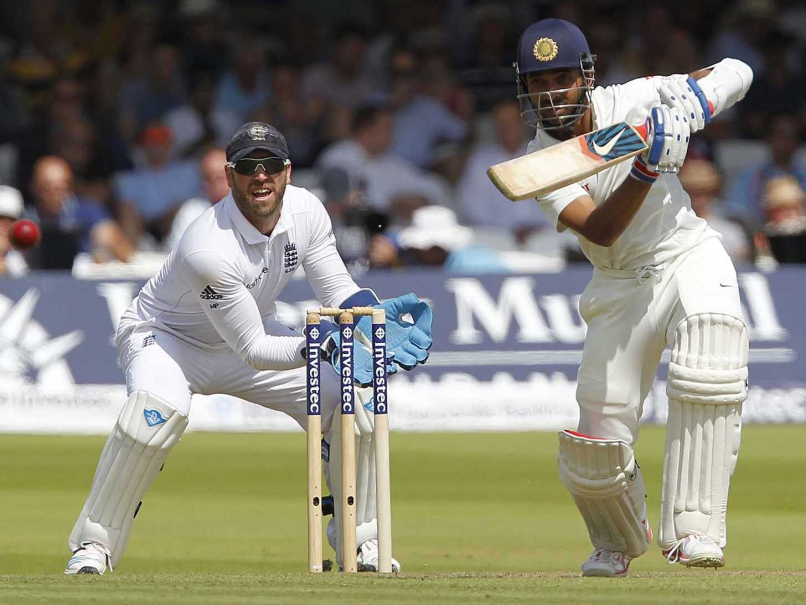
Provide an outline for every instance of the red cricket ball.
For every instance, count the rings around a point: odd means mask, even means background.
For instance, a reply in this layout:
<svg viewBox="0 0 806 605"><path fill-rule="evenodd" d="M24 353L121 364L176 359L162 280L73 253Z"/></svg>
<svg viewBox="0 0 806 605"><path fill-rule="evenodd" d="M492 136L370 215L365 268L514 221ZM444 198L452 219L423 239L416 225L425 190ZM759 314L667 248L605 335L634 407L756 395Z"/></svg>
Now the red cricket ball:
<svg viewBox="0 0 806 605"><path fill-rule="evenodd" d="M11 244L17 249L25 249L37 245L41 238L41 231L36 223L27 219L22 219L14 222L11 227L9 237Z"/></svg>

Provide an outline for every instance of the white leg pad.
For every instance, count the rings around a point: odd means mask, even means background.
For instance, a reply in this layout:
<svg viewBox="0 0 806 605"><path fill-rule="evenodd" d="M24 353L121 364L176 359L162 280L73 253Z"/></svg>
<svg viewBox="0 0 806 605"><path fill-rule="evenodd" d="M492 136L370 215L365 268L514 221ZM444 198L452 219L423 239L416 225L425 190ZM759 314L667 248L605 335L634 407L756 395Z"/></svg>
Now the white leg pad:
<svg viewBox="0 0 806 605"><path fill-rule="evenodd" d="M631 559L645 553L653 536L646 519L645 489L640 469L636 463L632 448L624 441L593 438L569 431L560 431L559 470L561 480L571 494L586 524L593 547L626 553Z"/></svg>
<svg viewBox="0 0 806 605"><path fill-rule="evenodd" d="M356 544L360 546L363 542L377 537L375 454L373 439L374 417L372 412L366 410L364 406L370 404L372 396L372 388L355 387L356 398L361 405L355 405L356 443ZM337 554L337 562L341 566L341 533L339 520L341 515L341 459L340 408L337 408L327 439L330 445L328 459L325 466L326 477L334 502L334 514L327 527L328 541Z"/></svg>
<svg viewBox="0 0 806 605"><path fill-rule="evenodd" d="M135 391L129 396L107 441L98 464L89 496L69 538L69 547L73 552L85 541L99 542L111 551L111 566L116 566L124 552L135 513L142 498L159 472L169 452L179 441L188 423L187 417L161 398L144 391Z"/></svg>
<svg viewBox="0 0 806 605"><path fill-rule="evenodd" d="M677 328L668 374L667 391L669 406L663 476L659 544L665 550L671 548L680 540L690 534L706 534L722 548L726 545L726 512L730 479L735 468L740 444L742 406L747 394L747 367L749 347L747 328L741 319L721 314L701 314L686 317Z"/></svg>

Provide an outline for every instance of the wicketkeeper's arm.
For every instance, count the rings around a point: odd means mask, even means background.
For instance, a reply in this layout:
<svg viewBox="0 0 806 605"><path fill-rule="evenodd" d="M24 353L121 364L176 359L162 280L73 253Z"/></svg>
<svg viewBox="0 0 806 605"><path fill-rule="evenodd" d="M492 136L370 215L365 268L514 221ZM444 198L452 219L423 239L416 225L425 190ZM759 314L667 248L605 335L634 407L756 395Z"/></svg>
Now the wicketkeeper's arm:
<svg viewBox="0 0 806 605"><path fill-rule="evenodd" d="M184 259L186 280L211 323L222 338L245 363L258 370L283 370L301 367L305 360L301 353L306 339L300 336L279 336L266 334L259 309L256 302L237 275L235 268L215 251L203 250L190 253Z"/></svg>

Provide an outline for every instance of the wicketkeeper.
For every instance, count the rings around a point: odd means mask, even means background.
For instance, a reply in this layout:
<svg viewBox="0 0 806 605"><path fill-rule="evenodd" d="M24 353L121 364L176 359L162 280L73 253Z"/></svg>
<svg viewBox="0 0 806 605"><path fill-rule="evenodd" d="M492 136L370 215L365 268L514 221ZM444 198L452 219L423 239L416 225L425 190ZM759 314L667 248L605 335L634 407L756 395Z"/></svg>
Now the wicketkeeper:
<svg viewBox="0 0 806 605"><path fill-rule="evenodd" d="M117 335L120 363L125 372L128 397L101 455L89 495L70 536L69 546L72 552L65 574L101 574L119 564L142 499L187 426L192 394L228 394L287 414L306 427L305 338L277 322L274 303L299 266L303 268L321 304L329 307L382 306L387 314L388 373L425 363L431 343L431 309L412 293L381 303L371 291L357 287L338 254L330 220L320 200L307 190L291 185L291 167L286 139L269 124L250 122L241 127L227 146L225 171L231 194L201 215L189 227L157 275L145 285L121 319ZM365 411L372 394L371 388L358 388L356 394L362 404L355 406L357 477L356 517L359 570L377 570L373 416ZM341 513L340 431L333 419L340 393L337 372L323 372L322 422L327 475L336 505L335 518ZM359 343L371 343L371 317L357 320L354 368L355 382L365 387L372 383L372 351ZM338 371L338 330L323 340L323 356ZM339 526L333 519L327 534L341 565ZM414 323L402 319L408 313ZM401 569L393 559L393 570Z"/></svg>

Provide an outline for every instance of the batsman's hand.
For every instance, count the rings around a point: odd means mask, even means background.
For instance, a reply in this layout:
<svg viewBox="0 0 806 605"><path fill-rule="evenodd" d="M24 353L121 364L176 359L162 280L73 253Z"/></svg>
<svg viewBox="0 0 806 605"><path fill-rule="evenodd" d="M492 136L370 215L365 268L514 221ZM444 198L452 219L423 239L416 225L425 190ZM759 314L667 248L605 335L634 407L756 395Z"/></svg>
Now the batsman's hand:
<svg viewBox="0 0 806 605"><path fill-rule="evenodd" d="M630 176L652 183L660 173L678 173L683 164L690 140L690 124L688 119L677 107L671 108L662 104L640 104L631 110L626 117L627 122L634 125L644 125L647 131L647 150L636 158Z"/></svg>
<svg viewBox="0 0 806 605"><path fill-rule="evenodd" d="M711 121L711 110L705 94L695 79L691 76L681 77L670 80L659 88L661 102L670 108L676 108L688 119L691 134L701 130Z"/></svg>
<svg viewBox="0 0 806 605"><path fill-rule="evenodd" d="M371 386L373 382L373 358L372 349L355 337L353 349L353 382L364 387ZM331 365L339 376L341 376L341 337L339 331L335 330L329 334L321 344L322 358ZM392 361L391 351L387 348L386 366L388 375L396 373L398 368Z"/></svg>

